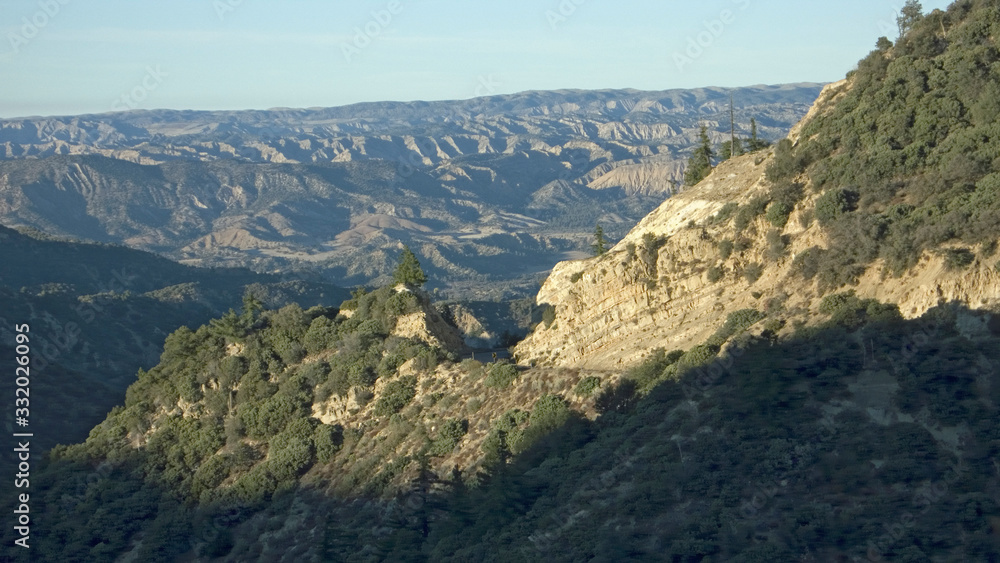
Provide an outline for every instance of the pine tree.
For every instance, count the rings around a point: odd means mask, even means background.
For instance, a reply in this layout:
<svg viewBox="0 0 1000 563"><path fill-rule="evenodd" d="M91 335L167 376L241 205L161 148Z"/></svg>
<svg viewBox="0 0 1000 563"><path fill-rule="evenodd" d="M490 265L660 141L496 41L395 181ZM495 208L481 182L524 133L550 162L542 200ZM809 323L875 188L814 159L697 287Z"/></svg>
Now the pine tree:
<svg viewBox="0 0 1000 563"><path fill-rule="evenodd" d="M598 223L595 228L594 236L595 242L591 246L593 252L595 256L600 256L606 253L606 241L604 237L604 233L602 228Z"/></svg>
<svg viewBox="0 0 1000 563"><path fill-rule="evenodd" d="M897 25L899 29L899 37L901 38L909 31L913 28L916 23L922 16L922 6L917 0L907 0L897 19Z"/></svg>
<svg viewBox="0 0 1000 563"><path fill-rule="evenodd" d="M426 283L427 279L416 256L409 247L404 245L404 249L400 256L399 262L393 274L394 280L397 284L402 284L410 286L419 287Z"/></svg>
<svg viewBox="0 0 1000 563"><path fill-rule="evenodd" d="M747 149L749 152L753 152L769 147L770 143L758 137L758 130L755 118L751 118L751 138L747 142Z"/></svg>
<svg viewBox="0 0 1000 563"><path fill-rule="evenodd" d="M689 186L693 186L705 178L711 172L712 166L711 161L714 155L708 135L706 126L702 124L699 135L699 144L692 155L688 160L687 169L685 173L685 184Z"/></svg>
<svg viewBox="0 0 1000 563"><path fill-rule="evenodd" d="M242 312L241 319L248 327L253 325L256 321L259 313L263 310L263 304L259 298L248 290L244 295L242 301Z"/></svg>

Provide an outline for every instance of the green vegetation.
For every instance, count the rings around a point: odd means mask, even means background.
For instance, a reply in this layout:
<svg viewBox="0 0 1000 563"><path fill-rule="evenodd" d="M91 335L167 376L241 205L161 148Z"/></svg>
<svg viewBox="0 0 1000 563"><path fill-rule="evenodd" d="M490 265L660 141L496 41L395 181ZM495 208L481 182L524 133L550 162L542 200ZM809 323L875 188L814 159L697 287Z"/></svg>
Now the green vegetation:
<svg viewBox="0 0 1000 563"><path fill-rule="evenodd" d="M766 314L754 309L743 309L729 314L725 322L706 343L710 346L720 346L734 336L743 332L754 324L766 318Z"/></svg>
<svg viewBox="0 0 1000 563"><path fill-rule="evenodd" d="M760 279L763 274L763 266L758 263L750 263L743 269L743 277L749 284L753 284Z"/></svg>
<svg viewBox="0 0 1000 563"><path fill-rule="evenodd" d="M717 265L712 265L707 271L707 278L710 283L716 283L722 279L725 274L725 270L721 266Z"/></svg>
<svg viewBox="0 0 1000 563"><path fill-rule="evenodd" d="M397 413L405 407L413 399L416 394L416 387L417 379L413 376L406 376L388 383L385 388L381 396L375 404L374 414L377 416L386 416Z"/></svg>
<svg viewBox="0 0 1000 563"><path fill-rule="evenodd" d="M575 394L582 397L588 397L590 396L601 387L601 378L594 376L589 376L580 380L573 390Z"/></svg>
<svg viewBox="0 0 1000 563"><path fill-rule="evenodd" d="M489 364L486 370L487 374L485 381L485 385L490 388L503 389L508 387L519 377L520 373L515 365L501 361L496 363Z"/></svg>
<svg viewBox="0 0 1000 563"><path fill-rule="evenodd" d="M704 124L700 127L698 144L688 161L685 173L685 184L689 186L694 186L710 174L712 167L712 160L714 155L708 135L706 126Z"/></svg>
<svg viewBox="0 0 1000 563"><path fill-rule="evenodd" d="M752 199L744 205L740 206L735 215L734 224L737 235L741 233L750 226L751 222L761 215L765 213L769 203L767 198L758 196Z"/></svg>
<svg viewBox="0 0 1000 563"><path fill-rule="evenodd" d="M573 561L606 552L615 561L625 549L637 559L708 557L783 560L806 549L864 557L873 544L883 554L920 552L928 560L943 552L964 560L990 560L1000 555L991 522L1000 516L1000 505L987 493L998 484L992 460L1000 457L1000 439L994 429L1000 387L982 387L981 374L1000 370L1000 350L993 335L966 336L959 328L963 312L951 306L934 309L919 320L904 321L896 308L846 292L828 296L820 307L827 321L776 340L781 321L753 308L732 313L708 342L685 351L656 351L615 386L600 387L598 378L582 378L574 391L592 396L602 416L591 423L573 412L562 397L552 393L488 418L480 472L454 475L434 464L460 445L474 422L457 415L419 422L405 418L418 378L397 376L386 384L386 396L397 397L373 452L363 455L358 438L372 429L329 427L308 416L309 395L337 370L337 357L287 366L276 348L280 335L331 331L325 351L341 350L382 315L398 308L389 305L395 291L356 292L351 320L322 308L255 312L238 357L225 353L230 337L209 326L176 332L169 339L160 365L140 375L124 407L116 409L83 445L57 448L37 476L39 518L61 523L34 546L39 558L82 560L116 558L142 541L137 553L145 561L173 561L188 552L253 560L266 549L300 549L337 561L366 549L381 560L483 560L489 553L524 552L530 561L556 552ZM854 405L852 387L862 378L891 376L900 384L890 406L920 422L875 422L863 405ZM401 475L413 479L413 491L393 501L343 499L314 492L317 463L323 476L354 476L357 490L376 497ZM884 522L895 522L928 485L940 485L928 512L911 511L913 535L883 540ZM926 430L940 425L968 427L959 457ZM139 449L132 442L150 429L150 414L201 394L190 415L162 415ZM408 432L422 436L422 448L398 453L394 448ZM282 530L291 513L320 527L294 522L294 530L320 529L322 537ZM778 539L748 533L766 522L785 532ZM403 352L408 343L383 344L373 359ZM840 413L826 418L820 405L834 400ZM515 366L496 363L488 369L494 376ZM766 330L758 338L747 331L758 322ZM482 414L482 400L461 409ZM677 521L669 530L659 527L668 514ZM601 533L609 521L620 527L612 535ZM942 520L964 533L941 529Z"/></svg>
<svg viewBox="0 0 1000 563"><path fill-rule="evenodd" d="M729 220L736 212L739 208L739 204L731 201L726 203L723 207L710 218L710 224L722 224Z"/></svg>
<svg viewBox="0 0 1000 563"><path fill-rule="evenodd" d="M414 287L419 287L427 282L427 278L422 269L416 256L408 246L405 246L400 256L398 264L393 274L393 278L396 283Z"/></svg>
<svg viewBox="0 0 1000 563"><path fill-rule="evenodd" d="M23 233L0 226L0 305L6 319L32 319L32 331L38 331L31 369L46 374L32 381L32 399L61 415L40 417L32 422L36 433L32 450L41 452L59 443L74 443L86 439L88 430L102 421L113 407L125 401L125 391L140 369L148 370L158 363L165 336L184 325L208 323L232 308L240 308L241 297L248 295L275 308L294 302L336 305L346 297L347 291L324 283L283 281L277 276L254 273L248 270L223 268L197 268L184 266L149 253L112 245L54 240L35 232Z"/></svg>
<svg viewBox="0 0 1000 563"><path fill-rule="evenodd" d="M591 250L595 256L601 256L607 252L605 236L604 235L604 231L600 224L595 225L594 238L594 242L591 246Z"/></svg>
<svg viewBox="0 0 1000 563"><path fill-rule="evenodd" d="M718 249L720 259L727 260L731 255L734 249L734 240L726 238L719 242Z"/></svg>
<svg viewBox="0 0 1000 563"><path fill-rule="evenodd" d="M815 189L822 191L814 214L830 235L829 250L816 249L801 266L806 277L818 277L824 286L833 287L852 283L875 259L883 259L890 273L899 274L916 264L922 254L944 244L983 245L996 241L1000 219L1000 161L995 157L1000 148L996 117L1000 116L1000 74L996 71L1000 56L992 41L1000 29L1000 17L989 3L977 1L956 2L946 11L921 16L919 3L909 1L899 16L900 37L893 47L884 40L860 63L842 100L807 124L797 147L781 143L767 177L781 183L802 176L810 178ZM963 253L947 258L950 268L968 266L968 255Z"/></svg>

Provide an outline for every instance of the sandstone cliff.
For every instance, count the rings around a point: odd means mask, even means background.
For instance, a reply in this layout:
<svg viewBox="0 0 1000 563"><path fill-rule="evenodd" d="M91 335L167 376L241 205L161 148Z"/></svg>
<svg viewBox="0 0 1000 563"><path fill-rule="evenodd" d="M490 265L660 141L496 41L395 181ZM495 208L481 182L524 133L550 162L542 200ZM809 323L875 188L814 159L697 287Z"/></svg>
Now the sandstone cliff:
<svg viewBox="0 0 1000 563"><path fill-rule="evenodd" d="M743 205L771 189L764 173L774 154L768 151L740 157L720 164L702 183L668 200L641 221L624 239L603 256L558 264L541 288L536 302L553 306L556 320L549 325L542 324L517 347L516 354L520 362L593 369L623 369L635 364L656 348L685 349L703 342L721 326L729 313L748 308L777 312L787 327L813 321L823 295L816 282L806 281L791 270L796 254L814 246L827 247L826 238L819 224L809 218L817 196L811 194L798 204L781 233L784 249L780 256L770 252L766 234L773 228L762 215L755 218L739 237L732 252L720 252L720 244L733 243L732 219L715 217L730 201ZM859 296L897 304L905 317L915 317L944 302L958 302L976 310L1000 308L1000 272L979 257L969 268L956 272L948 271L941 256L925 252L918 265L900 277L889 277L878 262L868 269L854 289ZM809 116L825 110L849 86L842 81L825 89ZM795 142L802 127L794 128L791 137Z"/></svg>

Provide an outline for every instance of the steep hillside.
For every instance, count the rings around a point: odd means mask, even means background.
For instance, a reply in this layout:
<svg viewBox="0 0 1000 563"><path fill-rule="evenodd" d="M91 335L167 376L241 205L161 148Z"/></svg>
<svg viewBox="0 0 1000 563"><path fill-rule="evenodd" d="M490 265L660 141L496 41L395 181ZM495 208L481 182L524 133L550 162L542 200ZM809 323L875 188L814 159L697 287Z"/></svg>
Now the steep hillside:
<svg viewBox="0 0 1000 563"><path fill-rule="evenodd" d="M115 408L82 445L55 448L41 474L39 519L46 531L38 547L41 556L91 560L125 555L144 561L167 560L185 553L207 557L229 555L231 560L294 558L304 553L316 558L324 530L292 527L278 533L296 536L297 551L281 554L280 543L245 541L244 531L265 521L293 494L303 494L302 516L314 522L322 511L338 509L339 499L368 498L382 502L413 493L415 482L446 492L452 483L481 481L494 465L525 450L571 418L596 415L593 389L618 381L616 375L526 371L504 361L485 365L472 359L458 361L464 350L457 332L440 317L423 292L402 286L356 293L339 308L289 306L265 312L252 302L195 330L180 328L167 338L159 364L147 372L141 369L122 406ZM195 519L214 522L186 540L164 531L190 530ZM80 512L96 495L103 499L97 513ZM578 384L589 376L586 392ZM58 507L75 506L69 515Z"/></svg>
<svg viewBox="0 0 1000 563"><path fill-rule="evenodd" d="M165 337L181 326L201 324L239 305L244 294L249 291L271 307L292 303L333 305L342 301L349 292L328 284L257 274L248 270L204 269L180 265L155 255L126 248L42 238L0 227L0 260L4 265L0 277L0 339L6 346L15 342L14 325L28 323L33 331L34 369L43 376L33 380L32 397L61 416L38 418L36 445L40 451L56 444L84 440L90 427L98 423L114 405L120 404L138 369L152 367L159 359ZM9 431L13 423L14 403L3 405ZM13 391L13 380L4 388Z"/></svg>
<svg viewBox="0 0 1000 563"><path fill-rule="evenodd" d="M31 513L36 551L13 553L15 560L296 562L301 561L559 561L1000 561L1000 274L995 263L999 232L988 227L998 211L994 138L976 108L1000 74L992 72L1000 12L993 2L963 0L921 19L894 46L885 39L845 82L829 86L804 122L779 146L720 163L706 180L662 204L603 256L558 264L537 296L538 326L516 350L520 363L467 359L455 324L472 334L478 330L466 307L432 303L430 294L404 284L357 292L339 307L263 309L253 300L196 329L182 328L167 337L159 365L138 374L124 401L79 444L58 448L33 467ZM581 185L556 178L543 192L548 201L580 202ZM388 213L361 224L358 235L404 222ZM915 133L921 126L938 123L933 143ZM0 533L8 545L20 531L7 525ZM912 120L895 113L913 108Z"/></svg>
<svg viewBox="0 0 1000 563"><path fill-rule="evenodd" d="M945 12L931 13L894 46L882 42L847 81L828 86L807 118L767 156L744 156L722 164L697 187L663 203L603 257L558 264L538 295L538 303L554 306L556 323L536 331L518 349L518 357L527 362L580 367L628 367L657 347L684 348L701 341L722 325L728 314L746 307L779 312L787 327L812 321L825 294L848 285L860 296L895 303L906 317L915 317L944 302L960 303L974 309L1000 309L1000 274L994 257L1000 237L1000 204L995 183L1000 164L993 156L1000 147L993 116L983 104L1000 82L1000 73L982 70L998 61L990 34L1000 23L994 8L961 1Z"/></svg>
<svg viewBox="0 0 1000 563"><path fill-rule="evenodd" d="M159 366L140 374L125 400L81 445L57 449L32 474L32 556L55 560L226 561L511 561L629 560L830 561L842 560L991 561L1000 556L1000 442L995 423L1000 401L997 319L957 306L936 307L917 320L903 320L896 307L843 294L828 300L815 326L780 339L770 330L768 314L740 311L706 341L686 352L656 353L639 368L622 374L450 361L448 352L429 345L448 336L411 329L439 325L422 294L388 287L350 299L341 309L288 307L275 311L232 313L194 331L183 329L169 337ZM10 526L3 531L5 543L16 533Z"/></svg>

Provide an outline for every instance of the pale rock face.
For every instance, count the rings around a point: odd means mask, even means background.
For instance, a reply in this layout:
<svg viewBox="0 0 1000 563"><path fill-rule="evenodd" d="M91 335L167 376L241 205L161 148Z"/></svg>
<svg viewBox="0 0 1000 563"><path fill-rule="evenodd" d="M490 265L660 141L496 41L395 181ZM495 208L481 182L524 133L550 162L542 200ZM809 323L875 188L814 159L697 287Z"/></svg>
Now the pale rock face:
<svg viewBox="0 0 1000 563"><path fill-rule="evenodd" d="M724 290L730 279L714 284L708 282L704 271L717 261L716 243L702 234L702 228L688 228L689 221L702 222L730 201L744 202L766 189L763 179L765 163L756 164L759 156L749 155L723 164L699 186L670 199L645 218L620 242L604 256L582 261L564 262L557 265L538 293L537 303L555 305L557 319L548 329L541 325L516 349L518 360L592 369L617 369L633 365L654 348L687 348L708 338L725 318L726 311L753 306L757 302L748 283L733 279L729 291ZM629 256L629 244L635 244L639 253L644 245L643 236L648 233L666 239L657 256L655 274L651 266ZM748 250L745 258L730 259L735 263L749 263L751 256Z"/></svg>
<svg viewBox="0 0 1000 563"><path fill-rule="evenodd" d="M432 347L437 347L446 351L459 352L464 350L465 344L455 328L448 324L434 308L430 306L429 297L423 292L418 290L415 294L423 305L419 311L399 317L391 335L406 338L410 338L424 343ZM399 291L412 291L404 286L400 285L395 289Z"/></svg>
<svg viewBox="0 0 1000 563"><path fill-rule="evenodd" d="M790 270L796 254L814 246L827 247L826 237L816 222L805 226L798 220L804 210L813 208L817 195L811 194L796 208L782 234L790 239L786 255L775 263L767 261L765 235L772 226L759 216L744 233L752 245L722 261L716 248L722 239L734 237L731 222L715 225L707 220L729 202L743 203L770 190L764 172L774 155L771 151L735 158L718 166L705 181L664 202L603 257L558 263L538 293L537 303L555 306L555 321L548 327L541 325L515 349L519 362L589 369L625 369L638 363L655 348L686 349L703 342L722 325L729 313L746 308L762 310L771 298L783 301L785 320L816 321L822 296L815 282L806 281ZM903 317L914 318L943 303L960 303L971 309L1000 310L1000 273L982 260L959 272L947 272L941 257L926 252L916 267L898 278L885 276L879 262L868 269L854 289L860 297L898 304ZM827 86L809 117L825 110L847 88L843 82ZM641 254L649 234L662 240L657 256L644 261L631 253ZM752 284L739 274L752 263L763 265L763 275ZM711 266L723 267L723 279L711 284L706 273ZM802 123L792 130L793 141L801 133Z"/></svg>

